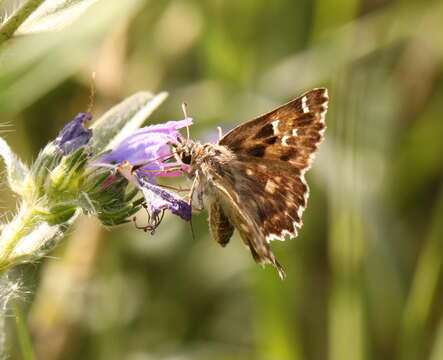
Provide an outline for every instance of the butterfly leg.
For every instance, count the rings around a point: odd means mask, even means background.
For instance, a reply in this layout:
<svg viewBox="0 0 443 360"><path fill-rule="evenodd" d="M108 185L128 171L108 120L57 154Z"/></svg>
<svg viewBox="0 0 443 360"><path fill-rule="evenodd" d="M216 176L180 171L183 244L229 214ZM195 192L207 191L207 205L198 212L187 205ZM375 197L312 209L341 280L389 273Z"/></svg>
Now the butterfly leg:
<svg viewBox="0 0 443 360"><path fill-rule="evenodd" d="M158 186L169 189L174 190L180 192L186 191L190 191L190 189L188 188L184 188L178 187L167 185L161 184L157 184Z"/></svg>
<svg viewBox="0 0 443 360"><path fill-rule="evenodd" d="M201 185L199 172L196 172L194 180L189 193L189 203L191 206L191 208L197 210L197 211L201 211L204 207L203 200L203 190Z"/></svg>

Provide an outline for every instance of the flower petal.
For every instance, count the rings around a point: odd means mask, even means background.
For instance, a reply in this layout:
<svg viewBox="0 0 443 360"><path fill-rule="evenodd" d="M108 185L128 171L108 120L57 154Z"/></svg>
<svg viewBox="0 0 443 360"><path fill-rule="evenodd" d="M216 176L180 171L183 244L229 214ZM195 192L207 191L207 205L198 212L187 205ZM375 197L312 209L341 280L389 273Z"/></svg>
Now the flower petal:
<svg viewBox="0 0 443 360"><path fill-rule="evenodd" d="M153 219L157 218L160 213L165 210L170 210L174 214L179 216L186 221L191 221L192 213L191 205L174 193L158 186L152 184L141 176L137 176L140 188L144 195L146 200L148 213Z"/></svg>
<svg viewBox="0 0 443 360"><path fill-rule="evenodd" d="M84 124L86 120L91 120L92 116L87 113L81 112L61 130L58 135L54 142L63 152L66 155L73 152L82 146L87 144L92 136L92 130L84 128Z"/></svg>
<svg viewBox="0 0 443 360"><path fill-rule="evenodd" d="M164 161L170 153L170 149L168 143L172 141L176 141L177 137L181 136L177 129L193 124L190 117L180 121L169 121L163 124L149 125L138 130L121 142L119 146L109 153L104 156L98 161L104 163L121 163L128 160L132 165L140 165L149 162L149 164L156 163L159 167L153 169L162 170L171 166ZM152 166L145 169L153 170Z"/></svg>

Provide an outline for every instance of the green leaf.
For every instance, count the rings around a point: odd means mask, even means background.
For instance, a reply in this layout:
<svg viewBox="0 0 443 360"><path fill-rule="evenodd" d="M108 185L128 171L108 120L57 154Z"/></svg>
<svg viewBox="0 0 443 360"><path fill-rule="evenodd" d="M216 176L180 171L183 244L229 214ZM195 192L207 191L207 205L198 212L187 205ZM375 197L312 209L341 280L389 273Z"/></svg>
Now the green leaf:
<svg viewBox="0 0 443 360"><path fill-rule="evenodd" d="M81 15L89 7L99 0L55 0L50 1L46 0L17 30L17 34L23 35L38 32L55 30L59 30L69 25Z"/></svg>
<svg viewBox="0 0 443 360"><path fill-rule="evenodd" d="M0 155L3 159L5 163L7 171L7 177L10 188L15 192L21 194L29 171L28 167L14 154L9 146L4 139L0 137Z"/></svg>
<svg viewBox="0 0 443 360"><path fill-rule="evenodd" d="M92 146L95 153L111 149L132 133L139 128L158 106L167 98L167 92L162 92L156 95L146 92L138 92L112 108L92 125L93 133L93 137Z"/></svg>
<svg viewBox="0 0 443 360"><path fill-rule="evenodd" d="M16 113L22 111L60 83L88 66L92 55L101 45L104 38L115 29L122 19L130 19L135 16L144 4L142 0L123 1L119 0L101 0L88 7L81 15L71 19L70 25L61 30L36 32L37 28L32 29L32 36L28 36L29 31L24 28L25 23L14 34L26 34L26 36L14 36L0 48L0 62L1 66L0 77L0 107L2 111L3 118L13 118ZM59 3L63 0L53 1L48 0L40 7L45 8L47 3ZM52 76L47 76L48 72Z"/></svg>

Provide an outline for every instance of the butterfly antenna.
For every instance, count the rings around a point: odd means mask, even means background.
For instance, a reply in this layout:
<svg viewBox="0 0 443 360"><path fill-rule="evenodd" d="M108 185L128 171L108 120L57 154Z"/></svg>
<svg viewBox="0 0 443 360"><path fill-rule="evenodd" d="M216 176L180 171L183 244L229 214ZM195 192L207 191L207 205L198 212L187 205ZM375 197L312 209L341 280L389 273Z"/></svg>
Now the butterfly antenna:
<svg viewBox="0 0 443 360"><path fill-rule="evenodd" d="M182 109L185 119L188 118L187 108L187 104L186 103L182 103L181 108L182 106ZM186 126L187 136L187 140L189 140L190 139L190 135L189 126Z"/></svg>
<svg viewBox="0 0 443 360"><path fill-rule="evenodd" d="M221 140L223 136L223 131L221 127L219 126L217 127L219 138L219 140Z"/></svg>
<svg viewBox="0 0 443 360"><path fill-rule="evenodd" d="M96 72L92 72L90 82L90 90L88 107L87 108L86 113L90 114L94 105L94 102L96 90Z"/></svg>

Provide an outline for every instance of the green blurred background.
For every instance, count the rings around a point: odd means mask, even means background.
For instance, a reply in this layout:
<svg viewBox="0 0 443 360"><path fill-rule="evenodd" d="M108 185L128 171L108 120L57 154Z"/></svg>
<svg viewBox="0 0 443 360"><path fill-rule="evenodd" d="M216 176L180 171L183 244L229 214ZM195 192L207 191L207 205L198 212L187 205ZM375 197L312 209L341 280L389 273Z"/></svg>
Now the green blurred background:
<svg viewBox="0 0 443 360"><path fill-rule="evenodd" d="M287 280L280 281L274 268L257 266L236 235L224 250L209 237L205 211L194 219L196 237L193 241L187 224L169 215L153 237L129 225L105 230L93 219L82 218L70 235L43 263L18 267L15 274L26 279L21 303L37 359L222 360L264 359L269 360L327 359L443 359L443 286L442 279L443 219L443 1L385 0L283 0L205 1L185 0L157 1L127 0L75 1L71 2L78 7L95 3L67 25L71 15L62 16L63 31L53 18L55 31L24 31L0 51L0 106L3 135L21 157L29 162L66 122L88 107L91 72L96 71L96 97L93 113L96 118L120 100L139 90L168 91L171 96L149 120L149 124L183 117L179 104L186 100L195 123L191 130L193 139L206 139L218 125L228 128L289 100L314 87L329 87L330 101L325 142L308 178L311 188L310 203L304 217L305 226L296 240L273 243L273 249L287 271ZM22 359L17 340L17 327L11 316L8 346L12 359ZM3 182L1 205L4 219L9 219L16 202ZM11 12L17 1L0 1L1 14Z"/></svg>

